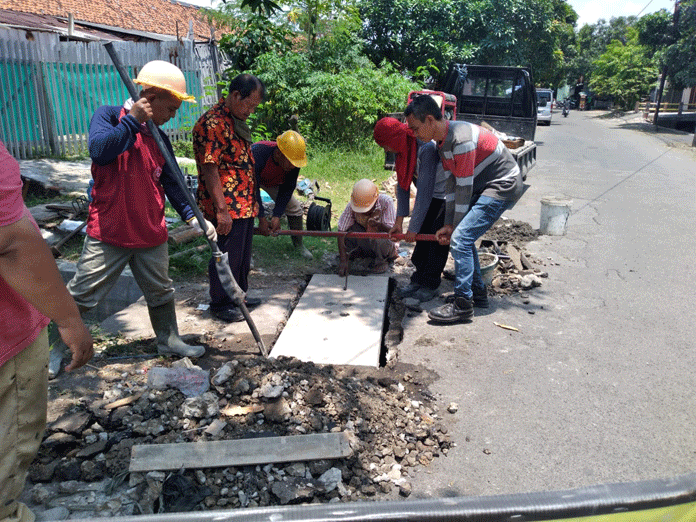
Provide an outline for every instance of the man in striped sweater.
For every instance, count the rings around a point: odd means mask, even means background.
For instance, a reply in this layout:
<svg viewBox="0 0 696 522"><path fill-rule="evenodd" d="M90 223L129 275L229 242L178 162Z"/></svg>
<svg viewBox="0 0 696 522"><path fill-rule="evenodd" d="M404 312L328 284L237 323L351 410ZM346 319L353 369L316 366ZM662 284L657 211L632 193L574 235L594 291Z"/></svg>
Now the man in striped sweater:
<svg viewBox="0 0 696 522"><path fill-rule="evenodd" d="M425 142L433 140L437 143L438 150L447 179L445 225L436 232L440 244L449 244L455 264L455 293L453 301L429 312L430 319L438 323L453 323L468 320L473 317L475 305L487 306L486 289L481 277L478 255L474 244L521 195L523 191L521 172L511 153L494 134L476 125L463 121L450 121L443 119L441 110L433 98L425 94L414 99L405 110L406 121L416 137Z"/></svg>

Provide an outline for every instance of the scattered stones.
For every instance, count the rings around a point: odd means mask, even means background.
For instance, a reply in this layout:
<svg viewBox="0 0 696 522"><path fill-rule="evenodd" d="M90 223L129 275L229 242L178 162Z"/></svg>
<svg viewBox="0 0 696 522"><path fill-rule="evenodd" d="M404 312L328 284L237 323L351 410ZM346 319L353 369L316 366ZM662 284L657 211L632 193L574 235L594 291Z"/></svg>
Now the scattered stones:
<svg viewBox="0 0 696 522"><path fill-rule="evenodd" d="M360 500L411 495L411 483L405 478L446 451L452 446L433 396L426 393L414 375L392 377L379 370L377 377L356 375L353 369L319 366L294 359L247 356L210 372L214 386L200 396L188 397L177 387L148 388L148 371L129 373L127 390L107 398L139 396L124 407L105 409L110 400L76 402L70 415L49 426L44 444L30 470L30 481L44 484L27 487L23 500L42 518L45 511L62 506L73 517L116 517L160 512L162 499L166 505L181 499L174 486L187 480L197 492L179 510L234 508ZM345 432L354 453L350 458L182 471L175 474L158 472L128 474L131 447L136 444L182 443L214 440L285 436L326 432ZM418 397L410 394L413 389L420 390ZM229 417L229 411L245 412ZM191 369L185 364L179 370Z"/></svg>

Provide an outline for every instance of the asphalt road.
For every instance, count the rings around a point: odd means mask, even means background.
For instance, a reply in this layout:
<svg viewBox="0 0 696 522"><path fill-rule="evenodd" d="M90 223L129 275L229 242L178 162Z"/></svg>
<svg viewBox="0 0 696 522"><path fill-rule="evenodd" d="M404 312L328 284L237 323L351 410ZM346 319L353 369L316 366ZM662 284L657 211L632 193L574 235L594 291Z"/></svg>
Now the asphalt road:
<svg viewBox="0 0 696 522"><path fill-rule="evenodd" d="M433 379L430 388L443 403L456 402L460 409L452 417L451 436L458 446L413 479L413 497L467 496L557 490L611 483L672 477L696 471L696 352L693 291L696 287L694 233L696 222L696 153L685 146L672 147L673 138L689 144L692 138L637 131L640 125L596 118L597 114L572 111L566 120L556 113L551 127L538 127L538 163L528 176L529 190L506 217L527 222L538 229L542 196L558 194L574 200L565 236L542 236L526 249L547 263L543 269L550 273L543 286L530 292L527 305L518 295L495 300L485 315L478 313L471 324L444 326L428 324L426 313L407 318L399 361L433 370L413 372L419 380ZM518 328L519 332L501 329L493 321Z"/></svg>

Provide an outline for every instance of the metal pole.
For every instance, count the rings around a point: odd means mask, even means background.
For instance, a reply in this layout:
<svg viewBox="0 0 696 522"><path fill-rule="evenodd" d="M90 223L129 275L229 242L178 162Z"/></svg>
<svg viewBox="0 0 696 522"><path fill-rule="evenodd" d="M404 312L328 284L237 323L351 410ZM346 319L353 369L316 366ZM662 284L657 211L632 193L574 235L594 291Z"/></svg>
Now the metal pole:
<svg viewBox="0 0 696 522"><path fill-rule="evenodd" d="M405 239L405 234L396 234L390 235L385 232L374 232L334 231L318 231L296 230L279 230L275 235L303 236L318 237L338 237L362 239L390 239L401 240ZM438 241L436 234L416 234L415 241ZM255 228L253 233L260 235L260 229Z"/></svg>
<svg viewBox="0 0 696 522"><path fill-rule="evenodd" d="M233 301L241 310L262 354L267 357L268 353L266 348L244 302L245 293L239 286L230 270L227 253L222 254L216 242L212 241L206 234L205 236L210 246L217 271L223 287ZM201 228L206 232L207 226L204 216L193 199L177 163L164 143L159 130L152 120L147 120L147 126L165 160L166 165L173 173L178 186L183 192ZM134 102L138 100L138 92L133 82L127 73L111 41L104 45L129 93Z"/></svg>

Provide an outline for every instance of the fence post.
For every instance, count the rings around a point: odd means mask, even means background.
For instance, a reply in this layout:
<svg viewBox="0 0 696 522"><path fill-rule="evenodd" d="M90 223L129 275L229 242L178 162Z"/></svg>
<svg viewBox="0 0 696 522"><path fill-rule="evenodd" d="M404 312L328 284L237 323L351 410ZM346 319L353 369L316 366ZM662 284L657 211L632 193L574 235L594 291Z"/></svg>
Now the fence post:
<svg viewBox="0 0 696 522"><path fill-rule="evenodd" d="M217 48L215 40L215 30L211 25L210 27L211 36L209 46L210 44L210 50L213 68L213 78L214 84L216 88L218 101L222 96L222 87L219 83L220 69L219 64L217 58Z"/></svg>
<svg viewBox="0 0 696 522"><path fill-rule="evenodd" d="M46 119L46 129L49 147L52 155L56 156L59 155L59 146L54 115L53 110L53 106L50 102L45 83L45 69L44 65L46 62L42 58L41 63L36 63L36 77L39 88L37 104L43 109Z"/></svg>

